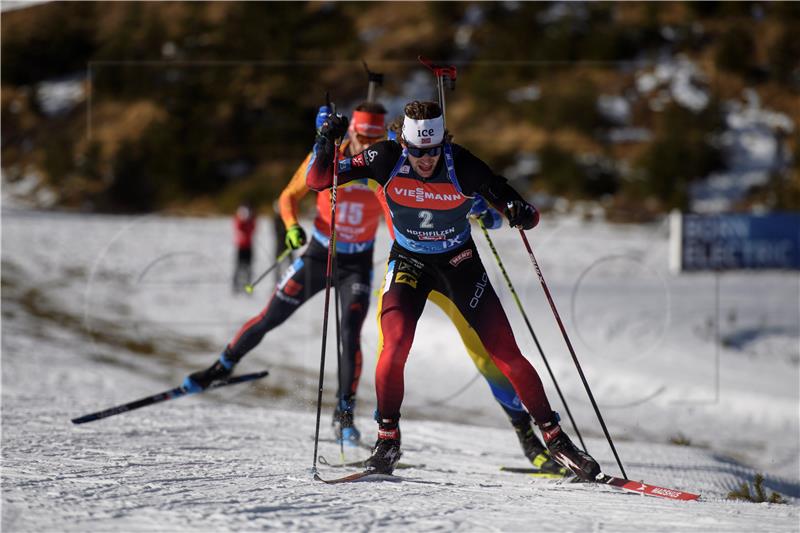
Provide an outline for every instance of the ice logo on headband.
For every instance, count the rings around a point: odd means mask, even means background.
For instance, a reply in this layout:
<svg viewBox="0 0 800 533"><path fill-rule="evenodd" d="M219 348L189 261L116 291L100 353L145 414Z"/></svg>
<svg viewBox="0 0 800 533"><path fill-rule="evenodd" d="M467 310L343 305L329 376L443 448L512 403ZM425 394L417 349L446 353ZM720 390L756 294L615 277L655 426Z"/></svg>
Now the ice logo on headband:
<svg viewBox="0 0 800 533"><path fill-rule="evenodd" d="M403 126L403 137L408 144L415 147L420 147L435 146L442 143L444 136L444 126L442 116L431 119L426 119L418 120L405 116Z"/></svg>

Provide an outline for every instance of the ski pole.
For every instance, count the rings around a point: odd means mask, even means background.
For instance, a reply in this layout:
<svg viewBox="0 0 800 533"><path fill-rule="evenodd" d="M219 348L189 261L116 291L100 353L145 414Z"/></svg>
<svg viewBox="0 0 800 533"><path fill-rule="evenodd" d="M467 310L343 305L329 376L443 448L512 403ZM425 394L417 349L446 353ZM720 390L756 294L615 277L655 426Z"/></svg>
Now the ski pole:
<svg viewBox="0 0 800 533"><path fill-rule="evenodd" d="M291 253L292 249L287 247L277 258L275 263L266 270L255 280L251 283L245 285L245 291L250 295L253 291L255 286L271 272L278 267L281 262Z"/></svg>
<svg viewBox="0 0 800 533"><path fill-rule="evenodd" d="M331 232L328 247L326 274L325 299L323 313L323 325L317 402L313 465L312 466L312 474L318 477L317 466L317 459L319 436L322 398L324 383L324 376L327 336L330 296L332 281L333 257L335 250L336 201L338 184L338 162L340 143L340 139L336 139L334 146L333 167L333 179L331 191Z"/></svg>
<svg viewBox="0 0 800 533"><path fill-rule="evenodd" d="M628 479L623 466L602 416L595 400L571 342L556 307L527 237L522 229L519 229L520 235L542 286L543 290L551 308L576 367L583 384L606 437L622 474L623 478Z"/></svg>
<svg viewBox="0 0 800 533"><path fill-rule="evenodd" d="M340 316L340 297L339 288L338 265L338 255L336 252L336 244L335 239L332 246L333 252L333 264L332 271L334 294L335 321L336 325L335 331L336 335L337 359L338 369L337 373L338 379L338 390L341 395L341 390L342 377L341 375L343 366L342 361L341 319ZM340 439L340 460L344 463L344 438ZM334 239L334 234L330 237Z"/></svg>
<svg viewBox="0 0 800 533"><path fill-rule="evenodd" d="M343 361L343 348L341 332L341 323L340 312L341 314L340 291L338 273L338 255L336 255L336 244L334 243L333 279L335 295L335 299L334 303L336 314L335 318L336 322L337 355L338 367L338 387L339 397L336 401L340 401L343 393L342 385L343 381L342 377ZM363 65L368 77L368 87L367 102L374 102L376 89L383 84L384 76L382 73L374 72L370 70L366 62L362 60ZM340 461L344 463L344 438L342 437L339 442L340 446ZM326 98L330 108L330 102L328 94L326 92Z"/></svg>
<svg viewBox="0 0 800 533"><path fill-rule="evenodd" d="M329 254L333 256L331 271L331 275L333 279L336 332L337 360L338 367L337 376L341 385L342 353L340 326L340 309L338 275L338 257L336 253L335 216L336 189L338 184L338 171L337 164L340 144L338 140L335 144L334 165L334 181L331 202L331 233L329 245ZM321 399L323 384L321 373L320 380L320 387L318 401L317 426L317 436L319 429L319 421L321 414ZM330 101L330 93L326 91L326 103L331 113L335 113L336 105ZM343 438L340 444L340 461L344 462L344 445ZM314 472L316 472L316 463L317 455L315 438L315 459ZM325 314L328 314L328 303L326 294ZM324 351L321 363L324 370ZM325 321L325 330L327 333L327 315ZM324 347L327 340L323 340Z"/></svg>
<svg viewBox="0 0 800 533"><path fill-rule="evenodd" d="M487 229L482 220L478 217L478 222L483 232L500 270L513 297L522 315L528 329L533 339L550 376L553 382L574 430L581 444L584 451L588 452L587 448L584 442L558 383L534 331L520 299L514 287L499 255L495 247Z"/></svg>

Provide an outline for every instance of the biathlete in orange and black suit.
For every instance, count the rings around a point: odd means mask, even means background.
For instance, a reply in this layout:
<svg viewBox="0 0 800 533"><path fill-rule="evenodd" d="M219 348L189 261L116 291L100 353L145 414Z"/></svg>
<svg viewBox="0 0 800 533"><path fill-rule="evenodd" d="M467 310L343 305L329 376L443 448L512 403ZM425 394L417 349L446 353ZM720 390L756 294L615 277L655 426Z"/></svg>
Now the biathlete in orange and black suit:
<svg viewBox="0 0 800 533"><path fill-rule="evenodd" d="M353 182L338 190L336 229L336 283L340 298L342 354L339 364L339 385L333 423L336 438L354 446L361 436L354 424L354 410L362 363L360 338L362 326L369 308L375 237L383 209L374 191L375 184ZM215 381L228 376L245 355L255 348L267 334L288 319L302 305L326 286L328 248L331 234L331 193L327 190L316 195L316 214L310 242L301 256L295 260L279 282L266 306L242 326L213 365L207 369L193 373L184 380L184 387L191 391L203 390ZM340 147L342 155L352 155L386 136L385 123L385 109L379 103L365 102L354 111L347 138ZM280 196L280 215L286 227L286 245L292 249L298 249L307 243L306 233L298 223L298 203L309 191L305 179L310 153L297 170ZM318 117L328 117L328 108L321 108Z"/></svg>

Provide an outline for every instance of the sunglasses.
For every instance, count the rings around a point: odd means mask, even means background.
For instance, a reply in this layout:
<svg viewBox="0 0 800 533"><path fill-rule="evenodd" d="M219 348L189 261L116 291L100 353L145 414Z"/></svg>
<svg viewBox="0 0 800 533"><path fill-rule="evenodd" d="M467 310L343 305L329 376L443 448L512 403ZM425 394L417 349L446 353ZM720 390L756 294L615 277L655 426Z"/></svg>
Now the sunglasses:
<svg viewBox="0 0 800 533"><path fill-rule="evenodd" d="M442 147L441 145L433 147L423 148L419 148L408 145L406 148L409 155L419 158L428 155L432 157L435 157L440 155L442 151Z"/></svg>

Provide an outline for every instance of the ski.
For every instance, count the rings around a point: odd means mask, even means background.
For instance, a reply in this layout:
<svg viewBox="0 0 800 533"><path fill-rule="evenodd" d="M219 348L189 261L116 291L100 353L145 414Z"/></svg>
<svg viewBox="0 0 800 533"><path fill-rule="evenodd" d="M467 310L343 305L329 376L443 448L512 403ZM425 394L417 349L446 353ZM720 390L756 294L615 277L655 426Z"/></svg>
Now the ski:
<svg viewBox="0 0 800 533"><path fill-rule="evenodd" d="M589 485L595 484L607 486L627 492L649 496L684 501L694 501L699 499L700 495L675 489L667 488L636 481L627 480L604 474L600 474L596 481L583 480L577 477L570 481L576 483L585 483ZM329 484L336 484L354 482L387 481L397 482L404 481L423 482L405 478L391 474L382 474L363 471L350 474L339 478L329 479L323 479L318 473L314 473L314 480ZM503 471L533 475L541 472L536 469L528 468L502 467ZM329 466L361 466L360 461L341 465L331 465L324 461L320 462ZM566 479L565 476L543 473L555 479Z"/></svg>
<svg viewBox="0 0 800 533"><path fill-rule="evenodd" d="M600 474L597 479L596 483L614 487L628 492L657 497L675 500L690 501L698 500L700 495L682 491L675 489L661 487L637 481L628 480L611 476Z"/></svg>
<svg viewBox="0 0 800 533"><path fill-rule="evenodd" d="M137 409L157 403L182 397L193 393L191 393L185 390L183 385L175 388L156 394L130 402L72 419L72 424L81 424L105 418ZM231 377L214 382L202 392L212 389L257 380L267 376L269 372L265 370Z"/></svg>
<svg viewBox="0 0 800 533"><path fill-rule="evenodd" d="M404 478L390 474L384 474L364 471L362 472L357 472L343 477L331 479L324 479L320 477L318 473L314 473L314 480L329 484L336 484L354 482L388 481L394 482L405 481Z"/></svg>
<svg viewBox="0 0 800 533"><path fill-rule="evenodd" d="M364 467L366 459L357 461L353 461L340 463L333 463L328 461L324 456L320 455L318 458L319 463L323 465L335 468L350 467ZM416 465L408 464L400 462L394 467L397 469L403 469L422 468L426 465Z"/></svg>
<svg viewBox="0 0 800 533"><path fill-rule="evenodd" d="M569 472L565 475L546 472L533 467L511 467L503 466L499 469L505 472L526 474L537 479L562 479L569 483L601 484L628 492L669 499L689 501L699 499L699 495L674 489L661 487L641 482L628 480L600 473L596 481L582 479Z"/></svg>
<svg viewBox="0 0 800 533"><path fill-rule="evenodd" d="M500 470L504 472L526 474L537 479L565 479L573 476L572 472L568 471L563 474L552 472L550 472L533 467L513 467L501 466Z"/></svg>

